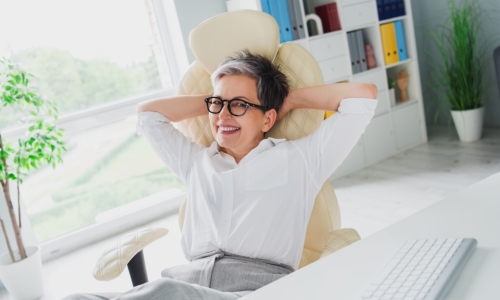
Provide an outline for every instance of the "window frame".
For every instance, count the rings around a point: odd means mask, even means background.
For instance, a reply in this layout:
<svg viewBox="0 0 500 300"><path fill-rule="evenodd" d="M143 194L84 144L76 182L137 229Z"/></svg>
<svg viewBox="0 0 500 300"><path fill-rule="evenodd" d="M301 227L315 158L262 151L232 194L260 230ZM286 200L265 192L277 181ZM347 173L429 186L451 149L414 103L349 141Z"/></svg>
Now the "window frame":
<svg viewBox="0 0 500 300"><path fill-rule="evenodd" d="M124 99L63 115L55 122L64 130L65 136L70 136L80 132L122 120L135 114L137 104L141 102L176 95L175 87L179 81L183 72L188 69L188 58L178 23L178 19L173 0L150 0L156 19L164 50L170 69L173 87L139 95L128 97ZM42 262L51 260L90 244L166 216L170 214L177 213L185 196L185 192L179 192L163 199L159 199L161 193L150 196L159 200L151 204L134 211L106 221L98 222L41 243L42 255ZM27 130L27 126L18 126L2 131L2 136L8 139L14 139L22 135ZM32 227L23 229L33 230ZM32 224L25 224L27 228Z"/></svg>

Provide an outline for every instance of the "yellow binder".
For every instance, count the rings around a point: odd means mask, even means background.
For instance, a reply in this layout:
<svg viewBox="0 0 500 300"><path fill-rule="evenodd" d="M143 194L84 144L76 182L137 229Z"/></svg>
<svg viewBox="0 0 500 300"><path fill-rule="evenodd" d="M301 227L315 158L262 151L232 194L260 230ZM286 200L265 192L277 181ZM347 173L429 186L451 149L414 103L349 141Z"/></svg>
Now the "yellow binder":
<svg viewBox="0 0 500 300"><path fill-rule="evenodd" d="M394 23L390 22L392 23L388 23L380 25L380 28L384 52L384 56L385 64L388 65L399 61L398 54L398 50L396 38L395 29Z"/></svg>

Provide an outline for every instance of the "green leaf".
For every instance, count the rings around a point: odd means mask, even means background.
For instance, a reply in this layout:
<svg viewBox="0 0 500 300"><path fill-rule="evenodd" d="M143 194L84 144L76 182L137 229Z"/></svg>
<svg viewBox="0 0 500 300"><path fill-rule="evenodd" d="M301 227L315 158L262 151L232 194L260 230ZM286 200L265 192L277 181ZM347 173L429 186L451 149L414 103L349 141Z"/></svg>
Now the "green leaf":
<svg viewBox="0 0 500 300"><path fill-rule="evenodd" d="M14 180L18 179L17 178L15 174L11 173L9 175L8 173L8 178Z"/></svg>

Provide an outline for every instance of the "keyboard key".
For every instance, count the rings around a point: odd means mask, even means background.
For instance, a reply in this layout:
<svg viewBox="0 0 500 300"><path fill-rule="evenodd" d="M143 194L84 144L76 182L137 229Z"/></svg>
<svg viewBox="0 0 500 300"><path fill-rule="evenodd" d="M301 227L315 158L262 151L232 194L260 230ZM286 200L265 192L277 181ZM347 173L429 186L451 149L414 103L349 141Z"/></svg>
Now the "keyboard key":
<svg viewBox="0 0 500 300"><path fill-rule="evenodd" d="M372 282L378 284L382 283L391 272L394 268L399 263L399 259L393 259L389 261L389 262L384 268L382 272L378 274L377 278Z"/></svg>
<svg viewBox="0 0 500 300"><path fill-rule="evenodd" d="M372 291L365 291L365 293L361 296L364 298L368 298L372 296L374 292Z"/></svg>

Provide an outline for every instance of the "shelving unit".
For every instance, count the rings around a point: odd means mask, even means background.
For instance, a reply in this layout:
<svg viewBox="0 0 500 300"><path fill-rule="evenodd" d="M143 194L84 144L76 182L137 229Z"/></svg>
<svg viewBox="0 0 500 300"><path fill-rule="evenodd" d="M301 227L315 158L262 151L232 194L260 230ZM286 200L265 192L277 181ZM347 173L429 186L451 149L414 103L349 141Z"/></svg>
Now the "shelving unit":
<svg viewBox="0 0 500 300"><path fill-rule="evenodd" d="M294 41L310 51L317 61L323 73L325 83L330 83L346 81L351 82L369 82L375 84L378 88L378 103L374 117L360 140L337 171L333 174L332 178L337 178L356 171L427 141L424 112L412 13L410 0L404 0L406 15L380 21L378 17L376 0L295 0L300 1L303 20L307 14L316 12L314 7L336 1L342 30L312 36L306 31L306 38ZM385 66L382 40L379 25L395 21L402 21L406 41L407 59ZM373 46L377 67L356 74L352 73L350 54L347 33L361 29L365 43ZM389 97L388 77L395 78L397 73L405 68L409 76L407 91L410 100L391 105ZM260 0L230 0L239 2L240 8L249 8L260 9ZM396 99L400 99L400 94L396 88Z"/></svg>

